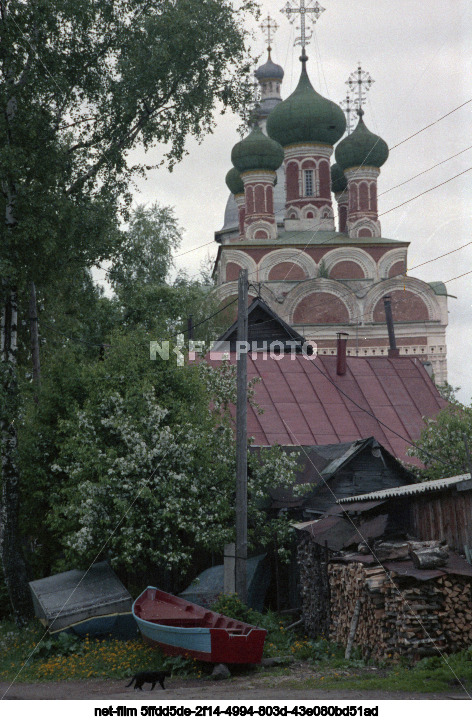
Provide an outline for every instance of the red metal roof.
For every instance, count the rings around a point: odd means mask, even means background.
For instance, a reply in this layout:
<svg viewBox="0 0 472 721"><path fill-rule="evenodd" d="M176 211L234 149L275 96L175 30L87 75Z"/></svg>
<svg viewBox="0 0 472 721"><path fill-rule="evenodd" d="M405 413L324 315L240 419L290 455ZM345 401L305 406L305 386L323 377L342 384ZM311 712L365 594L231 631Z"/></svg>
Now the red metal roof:
<svg viewBox="0 0 472 721"><path fill-rule="evenodd" d="M248 408L248 436L253 437L256 445L308 446L350 442L372 436L396 457L411 464L416 461L406 455L407 448L418 439L424 424L423 417L433 417L448 404L441 397L419 359L414 357L389 358L385 357L373 358L348 357L346 376L336 375L336 357L326 356L308 357L287 354L277 359L259 353L254 357L248 354L248 378L260 377L261 381L255 385L255 400L264 412L260 416L252 407ZM211 365L219 365L220 361L207 359ZM235 353L230 353L230 361L236 362Z"/></svg>

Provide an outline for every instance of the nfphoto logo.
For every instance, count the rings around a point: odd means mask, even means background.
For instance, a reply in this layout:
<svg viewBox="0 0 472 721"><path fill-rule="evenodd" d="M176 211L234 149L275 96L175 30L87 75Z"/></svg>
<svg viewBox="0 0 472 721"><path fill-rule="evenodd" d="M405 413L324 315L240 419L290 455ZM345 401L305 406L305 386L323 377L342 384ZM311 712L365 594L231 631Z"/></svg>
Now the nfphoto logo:
<svg viewBox="0 0 472 721"><path fill-rule="evenodd" d="M265 341L237 341L232 343L228 341L215 341L209 346L203 341L197 341L189 340L186 345L184 335L177 335L176 343L172 344L168 341L150 341L150 359L155 361L158 357L165 361L175 359L178 366L184 366L186 355L191 362L200 356L209 355L210 360L228 360L233 353L238 361L243 354L251 356L254 360L257 358L265 360L269 358L276 360L289 357L293 360L300 357L311 358L317 354L316 344L312 342L288 341L273 341L269 343Z"/></svg>

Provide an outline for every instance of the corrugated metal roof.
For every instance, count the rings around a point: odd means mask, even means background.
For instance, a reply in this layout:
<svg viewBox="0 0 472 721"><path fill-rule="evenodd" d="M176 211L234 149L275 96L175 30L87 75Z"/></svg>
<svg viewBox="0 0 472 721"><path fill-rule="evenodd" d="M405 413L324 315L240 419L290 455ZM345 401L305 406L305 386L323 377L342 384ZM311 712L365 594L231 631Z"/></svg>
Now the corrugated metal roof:
<svg viewBox="0 0 472 721"><path fill-rule="evenodd" d="M394 456L410 463L415 462L405 454L407 449L419 437L424 425L423 417L433 417L448 404L441 397L420 361L413 357L388 358L384 357L374 358L348 357L346 376L336 375L336 356L305 357L285 355L278 359L259 353L248 355L248 378L261 378L255 387L255 401L264 412L260 415L252 406L248 406L248 436L253 437L256 445L308 446L347 443L372 436ZM210 365L219 365L221 361L208 358ZM230 353L230 362L236 363L235 353Z"/></svg>
<svg viewBox="0 0 472 721"><path fill-rule="evenodd" d="M390 498L416 495L445 489L453 487L462 482L471 479L470 473L458 476L430 481L397 487L341 499L336 502L339 504L376 500L385 500Z"/></svg>

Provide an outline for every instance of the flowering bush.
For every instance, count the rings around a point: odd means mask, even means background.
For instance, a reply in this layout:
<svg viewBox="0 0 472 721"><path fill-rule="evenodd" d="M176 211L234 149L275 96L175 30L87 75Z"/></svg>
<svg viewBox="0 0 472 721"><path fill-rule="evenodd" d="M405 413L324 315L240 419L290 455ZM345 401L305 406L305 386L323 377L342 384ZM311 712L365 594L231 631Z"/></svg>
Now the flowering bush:
<svg viewBox="0 0 472 721"><path fill-rule="evenodd" d="M234 373L227 366L220 370L202 364L197 367L174 369L180 383L189 384L194 393L187 394L186 404L173 402L169 410L162 405L163 392L159 386L150 382L141 390L131 383L111 392L107 386L98 389L62 428L63 439L59 459L52 469L63 482L56 484L50 520L62 540L66 564L84 565L94 561L106 549L112 562L133 571L150 564L181 572L188 568L197 549L220 551L227 542L234 539L235 457L234 433L227 406L234 396ZM286 518L267 521L261 502L268 488L292 483L295 460L276 447L249 459L248 506L252 538L257 528L257 543L272 542L275 533L280 555L286 554L290 528Z"/></svg>
<svg viewBox="0 0 472 721"><path fill-rule="evenodd" d="M442 410L435 418L424 419L426 426L423 430L416 446L408 450L408 455L418 458L426 467L421 473L424 479L432 480L461 474L469 472L469 465L464 438L464 433L468 441L469 450L472 454L472 407L455 402Z"/></svg>

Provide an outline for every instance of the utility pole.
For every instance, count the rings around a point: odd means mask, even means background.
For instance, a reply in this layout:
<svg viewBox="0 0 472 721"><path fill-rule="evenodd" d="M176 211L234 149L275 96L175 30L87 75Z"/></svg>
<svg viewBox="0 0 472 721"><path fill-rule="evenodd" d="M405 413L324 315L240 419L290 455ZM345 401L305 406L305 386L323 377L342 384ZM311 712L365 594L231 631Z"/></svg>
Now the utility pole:
<svg viewBox="0 0 472 721"><path fill-rule="evenodd" d="M192 340L194 339L193 326L193 316L189 314L187 321L187 328L188 340Z"/></svg>
<svg viewBox="0 0 472 721"><path fill-rule="evenodd" d="M246 571L247 549L247 366L248 334L248 271L243 269L239 273L238 296L237 361L237 406L236 429L236 528L235 571L235 590L242 602L247 603L247 576Z"/></svg>

